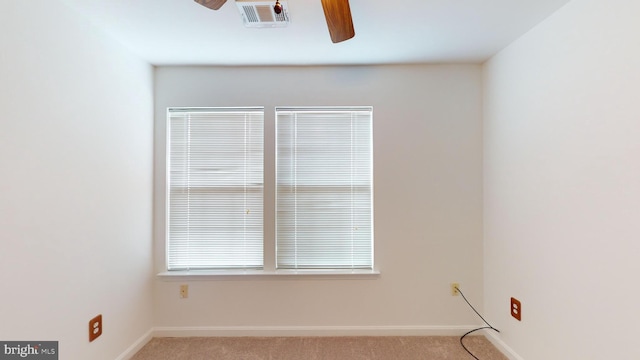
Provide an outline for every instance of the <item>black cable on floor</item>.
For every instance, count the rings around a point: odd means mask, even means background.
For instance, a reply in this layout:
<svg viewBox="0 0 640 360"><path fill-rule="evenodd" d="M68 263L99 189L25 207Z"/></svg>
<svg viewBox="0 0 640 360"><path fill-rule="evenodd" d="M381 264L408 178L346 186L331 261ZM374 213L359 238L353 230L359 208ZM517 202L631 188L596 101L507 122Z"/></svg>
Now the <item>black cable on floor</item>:
<svg viewBox="0 0 640 360"><path fill-rule="evenodd" d="M475 359L481 360L477 357L464 345L463 340L466 336L474 332L485 329L490 329L495 331L499 333L500 331L489 324L471 304L461 290L457 286L455 288L461 295L465 301L471 308L483 321L487 326L485 326L471 330L461 336L460 341L461 346L463 347L465 351Z"/></svg>

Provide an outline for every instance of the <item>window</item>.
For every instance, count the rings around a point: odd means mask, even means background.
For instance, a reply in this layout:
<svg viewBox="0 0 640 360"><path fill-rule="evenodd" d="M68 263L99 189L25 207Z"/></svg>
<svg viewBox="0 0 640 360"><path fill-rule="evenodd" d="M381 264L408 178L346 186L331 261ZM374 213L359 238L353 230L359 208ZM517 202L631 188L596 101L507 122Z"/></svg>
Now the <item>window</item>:
<svg viewBox="0 0 640 360"><path fill-rule="evenodd" d="M167 271L256 269L262 274L277 269L373 269L372 156L372 107L276 108L276 147L264 150L264 107L245 108L169 108L167 118L167 190L166 243ZM264 151L275 161L275 187L265 204L264 187ZM266 219L275 219L275 233L264 234L264 208L268 211ZM267 253L276 254L275 258L265 259L264 244L269 246Z"/></svg>
<svg viewBox="0 0 640 360"><path fill-rule="evenodd" d="M276 174L276 219L277 268L297 269L316 268L362 268L371 269L373 264L372 253L372 108L276 108L277 133Z"/></svg>
<svg viewBox="0 0 640 360"><path fill-rule="evenodd" d="M263 268L263 108L192 108L188 109L168 109L168 134L167 159L168 163L167 270L250 268Z"/></svg>

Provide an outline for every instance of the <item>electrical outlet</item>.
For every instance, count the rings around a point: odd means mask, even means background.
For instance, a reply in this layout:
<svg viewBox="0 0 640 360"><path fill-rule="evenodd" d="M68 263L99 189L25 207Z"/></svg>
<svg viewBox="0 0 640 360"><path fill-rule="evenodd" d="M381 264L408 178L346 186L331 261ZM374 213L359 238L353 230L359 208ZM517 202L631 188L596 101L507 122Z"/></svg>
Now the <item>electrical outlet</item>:
<svg viewBox="0 0 640 360"><path fill-rule="evenodd" d="M522 308L521 303L520 301L512 297L511 298L511 304L510 306L511 310L511 314L516 320L521 321Z"/></svg>
<svg viewBox="0 0 640 360"><path fill-rule="evenodd" d="M98 338L102 333L103 326L102 325L102 315L100 314L89 321L89 341L91 342Z"/></svg>
<svg viewBox="0 0 640 360"><path fill-rule="evenodd" d="M450 289L452 297L453 296L458 296L460 294L458 290L459 286L459 283L451 283Z"/></svg>
<svg viewBox="0 0 640 360"><path fill-rule="evenodd" d="M189 293L188 285L184 284L180 286L180 298L188 298L188 291Z"/></svg>

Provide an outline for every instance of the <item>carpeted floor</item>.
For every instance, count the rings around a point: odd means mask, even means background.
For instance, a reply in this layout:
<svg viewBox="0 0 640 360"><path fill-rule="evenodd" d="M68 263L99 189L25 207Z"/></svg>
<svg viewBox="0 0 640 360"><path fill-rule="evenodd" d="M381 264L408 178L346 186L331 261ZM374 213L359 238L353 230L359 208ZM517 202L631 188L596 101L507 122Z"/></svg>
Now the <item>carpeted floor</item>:
<svg viewBox="0 0 640 360"><path fill-rule="evenodd" d="M461 347L458 337L442 336L432 336L428 337L414 336L401 337L391 336L389 337L216 337L168 338L154 338L141 349L131 360L458 360L475 359ZM508 360L483 336L472 336L464 338L464 343L475 356L481 360Z"/></svg>

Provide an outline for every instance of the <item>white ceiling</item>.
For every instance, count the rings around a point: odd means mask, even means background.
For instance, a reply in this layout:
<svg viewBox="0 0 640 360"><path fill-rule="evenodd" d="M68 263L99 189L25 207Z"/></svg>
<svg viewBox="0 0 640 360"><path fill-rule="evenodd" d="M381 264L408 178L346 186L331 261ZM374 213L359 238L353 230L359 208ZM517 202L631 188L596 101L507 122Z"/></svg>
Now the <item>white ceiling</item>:
<svg viewBox="0 0 640 360"><path fill-rule="evenodd" d="M335 45L330 40L320 0L288 0L291 22L287 28L245 28L234 0L230 0L218 11L209 10L192 0L62 0L144 59L155 65L303 65L348 64L431 63L455 62L480 63L502 49L570 0L350 0L356 37Z"/></svg>

